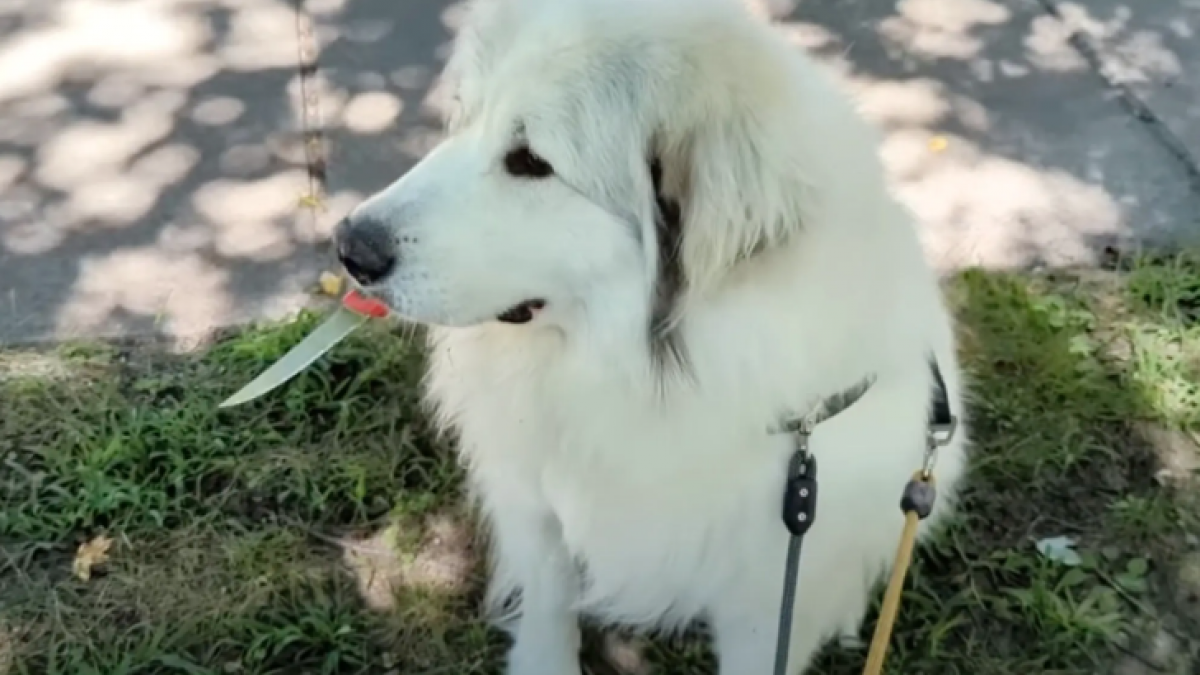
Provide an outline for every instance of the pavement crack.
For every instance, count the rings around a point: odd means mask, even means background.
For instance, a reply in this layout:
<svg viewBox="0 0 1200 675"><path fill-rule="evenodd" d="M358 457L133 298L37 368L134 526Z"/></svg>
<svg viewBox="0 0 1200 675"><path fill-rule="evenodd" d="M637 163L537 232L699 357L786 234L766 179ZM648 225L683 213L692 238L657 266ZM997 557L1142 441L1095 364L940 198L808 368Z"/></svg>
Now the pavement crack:
<svg viewBox="0 0 1200 675"><path fill-rule="evenodd" d="M1200 195L1200 164L1184 143L1161 118L1132 88L1109 74L1101 48L1091 35L1078 29L1071 29L1067 42L1086 61L1094 74L1110 89L1116 93L1121 103L1134 119L1142 125L1161 147L1179 163L1185 174L1191 191ZM1059 8L1056 0L1037 0L1045 12L1064 25L1069 27Z"/></svg>

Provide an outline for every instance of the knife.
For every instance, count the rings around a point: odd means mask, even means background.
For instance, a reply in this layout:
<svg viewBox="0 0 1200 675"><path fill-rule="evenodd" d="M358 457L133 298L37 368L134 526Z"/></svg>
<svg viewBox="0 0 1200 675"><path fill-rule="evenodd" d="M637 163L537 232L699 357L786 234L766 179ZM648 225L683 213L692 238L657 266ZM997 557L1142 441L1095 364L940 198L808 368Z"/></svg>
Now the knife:
<svg viewBox="0 0 1200 675"><path fill-rule="evenodd" d="M370 318L382 318L388 314L388 308L377 301L366 298L356 291L350 291L343 298L342 305L327 319L311 333L282 357L240 390L217 406L222 409L237 406L258 398L282 385L310 365Z"/></svg>

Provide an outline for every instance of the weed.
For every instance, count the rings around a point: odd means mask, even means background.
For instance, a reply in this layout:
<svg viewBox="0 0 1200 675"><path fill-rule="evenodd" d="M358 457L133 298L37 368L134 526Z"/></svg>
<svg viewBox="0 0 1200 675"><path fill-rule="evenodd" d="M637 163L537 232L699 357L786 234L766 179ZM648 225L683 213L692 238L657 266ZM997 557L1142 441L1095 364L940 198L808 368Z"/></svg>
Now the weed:
<svg viewBox="0 0 1200 675"><path fill-rule="evenodd" d="M450 451L435 442L418 411L419 344L376 327L361 331L279 391L236 410L218 411L215 405L307 334L321 316L307 312L289 323L237 330L203 353L176 357L144 345L69 344L49 351L0 350L0 665L0 672L45 675L349 673L498 673L505 642L476 616L480 577L469 520L460 514L460 470ZM921 551L907 586L889 659L890 673L1097 673L1146 661L1167 674L1194 668L1200 622L1200 504L1195 497L1200 396L1200 258L1133 259L1110 273L998 274L972 269L950 280L946 290L960 320L963 362L969 375L973 462L960 513L933 544ZM701 641L677 638L650 641L641 657L671 674L712 672L712 657ZM865 655L860 648L830 645L814 667L822 675L857 674ZM103 535L114 541L88 581L71 576L77 545ZM869 638L873 613L859 638Z"/></svg>

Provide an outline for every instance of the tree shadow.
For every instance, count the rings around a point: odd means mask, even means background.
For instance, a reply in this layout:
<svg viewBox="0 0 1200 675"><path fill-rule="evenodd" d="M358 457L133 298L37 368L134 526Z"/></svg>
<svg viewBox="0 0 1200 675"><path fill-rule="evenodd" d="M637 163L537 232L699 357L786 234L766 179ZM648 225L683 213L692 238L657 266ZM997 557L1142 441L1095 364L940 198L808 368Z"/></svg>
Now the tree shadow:
<svg viewBox="0 0 1200 675"><path fill-rule="evenodd" d="M294 28L297 8L269 0L238 3L197 0L170 7L115 0L105 3L13 3L0 10L0 70L22 74L0 86L0 339L38 339L65 332L179 334L216 316L233 322L290 305L319 266L321 233L354 201L395 179L437 139L435 78L456 18L450 3L308 0L304 13L320 45L320 69L299 72L296 42L272 31ZM1138 600L1162 612L1146 618L1102 592L1092 606L1150 620L1171 634L1195 630L1194 598L1177 576L1191 553L1173 516L1188 509L1185 488L1160 485L1163 444L1139 422L1163 422L1162 397L1089 325L1083 312L1051 275L1045 285L972 272L954 283L976 390L972 410L980 450L962 519L942 544L924 553L905 603L893 653L903 672L1073 672L1116 640L1095 614L1051 611L1066 572L1039 562L1030 545L1041 536L1069 534L1101 557L1089 566L1084 587L1105 589L1137 557L1150 557L1153 580ZM957 5L951 18L921 15L919 5L805 2L781 28L840 72L885 134L884 157L899 192L920 216L927 244L947 265L1034 266L1093 259L1107 246L1184 230L1198 211L1186 177L1070 47L1057 20L1032 3L974 0ZM317 453L345 420L344 404L326 400L315 408L304 398L349 372L367 371L397 397L415 391L415 375L381 372L358 354L354 363L336 358L297 381L294 395L219 424L208 420L166 456L201 474L243 471L177 489L222 494L235 484L251 497L230 502L229 525L258 536L277 525L263 518L283 512L309 527L360 529L386 515L399 492L441 491L455 472L439 461L405 469L380 464L386 440L426 458L435 453L426 440L405 439L394 421L360 429L379 433L365 466L384 466L359 498L347 464ZM496 672L500 642L471 616L471 593L421 596L389 619L366 611L358 580L329 563L329 576L293 577L265 601L170 647L217 670L228 655L259 639L269 666L300 662L318 669L322 655L340 649L388 651L400 630L458 661L453 672ZM99 413L93 427L111 431L113 409L131 419L149 409L192 425L196 395L210 399L264 355L259 351L223 375L174 381L175 395L152 388ZM704 672L710 662L691 645L667 646L648 657L676 672ZM379 659L361 672L439 672L433 662ZM817 672L856 673L860 654L831 649ZM72 520L45 540L62 556L87 527ZM308 215L297 204L315 180L325 182L324 211ZM163 468L146 460L144 475L125 464L88 469L130 482ZM212 439L212 467L187 464L196 437ZM133 613L116 631L161 629L170 623ZM1055 101L1066 114L1024 115L1030 100ZM118 503L106 518L150 517L142 505ZM1085 637L1075 644L1046 643L1045 630ZM1177 331L1160 313L1142 312L1138 321ZM253 450L243 434L253 427L272 440ZM1 450L42 448L24 435ZM252 575L233 584L233 594L257 589ZM305 471L334 471L313 489ZM66 461L55 469L72 478L80 466ZM307 145L320 141L316 171ZM360 672L349 661L336 672Z"/></svg>
<svg viewBox="0 0 1200 675"><path fill-rule="evenodd" d="M1161 145L1150 124L1131 115L1120 94L1076 48L1080 22L1053 14L1038 0L971 0L950 5L929 0L877 1L778 0L762 3L799 45L831 66L883 133L883 156L898 195L917 213L931 255L949 270L976 263L990 267L1025 267L1036 257L1051 264L1096 263L1099 245L1168 244L1195 241L1198 184L1178 158ZM1154 27L1110 36L1116 44L1156 44L1158 59L1142 58L1142 78L1176 77L1187 44L1168 30ZM1200 25L1196 9L1173 3L1169 8L1118 7L1117 11L1195 27Z"/></svg>
<svg viewBox="0 0 1200 675"><path fill-rule="evenodd" d="M281 327L232 334L203 354L163 355L142 345L69 347L54 353L5 354L0 367L0 468L0 631L17 645L14 673L55 672L55 667L142 668L141 672L277 672L287 667L334 673L497 673L506 641L477 615L484 569L470 519L461 508L461 469L418 414L420 347L381 328L357 334L276 394L229 412L214 406L253 372L294 345L320 318L314 315ZM958 517L914 564L891 651L891 667L900 672L955 672L985 675L1018 672L1094 673L1125 662L1194 665L1200 606L1200 551L1189 537L1200 531L1196 476L1200 453L1185 434L1200 428L1200 263L1161 263L1127 270L1119 259L1112 270L1077 270L1024 274L969 270L950 279L946 291L959 321L963 363L971 384L968 413L974 440L972 469ZM710 673L713 662L700 632L677 640L634 640L620 632L589 630L586 657L591 673ZM104 531L119 541L106 572L85 583L69 576L74 546ZM812 671L824 675L859 673L862 651L831 645ZM1037 541L1069 535L1085 563L1069 569L1038 554Z"/></svg>
<svg viewBox="0 0 1200 675"><path fill-rule="evenodd" d="M0 67L9 75L0 94L0 341L33 341L77 335L192 335L209 328L284 314L304 304L314 276L329 261L323 244L333 223L363 197L388 184L424 155L440 137L438 77L463 8L453 1L390 4L381 0L193 0L159 4L134 0L77 0L51 5L24 0L0 8ZM1176 243L1194 232L1200 201L1182 165L1125 106L1110 82L1139 84L1176 80L1196 10L1114 6L1102 15L1069 5L1053 15L1037 0L972 0L949 6L924 0L889 3L773 0L781 29L838 73L884 133L883 155L897 193L916 212L930 256L947 271L971 264L999 267L1095 262L1098 248L1141 242ZM1083 32L1113 49L1130 66L1105 81L1071 43Z"/></svg>
<svg viewBox="0 0 1200 675"><path fill-rule="evenodd" d="M948 278L946 289L959 324L960 352L970 389L966 414L972 434L972 465L953 520L927 547L920 549L909 575L888 656L888 672L996 675L1016 673L1192 673L1200 657L1200 455L1200 258L1131 265L1124 258L1108 270L1074 269L1039 273L968 270ZM700 633L649 644L644 661L656 673L712 673L715 664ZM813 675L858 675L877 619L878 594L859 635L828 643L810 671ZM1082 562L1071 567L1040 551L1039 544L1067 537Z"/></svg>
<svg viewBox="0 0 1200 675"><path fill-rule="evenodd" d="M143 2L136 0L71 0L61 3L13 2L0 11L0 133L0 343L116 335L196 337L215 327L284 315L304 305L317 273L327 262L324 244L333 218L322 210L324 167L321 132L332 138L332 161L353 167L354 159L342 155L341 132L414 127L422 118L419 110L426 83L404 77L393 107L404 112L397 119L370 119L389 94L354 63L328 72L347 75L353 86L322 93L318 73L311 68L313 18L289 0ZM417 29L424 40L412 59L425 64L449 34L440 24L442 5L405 3L407 10L383 12L354 1L317 7L317 36L324 40L330 62L367 35L391 45L409 43L397 34ZM363 98L350 89L369 83L373 93ZM330 127L316 116L323 104L334 123ZM404 55L371 54L386 64Z"/></svg>

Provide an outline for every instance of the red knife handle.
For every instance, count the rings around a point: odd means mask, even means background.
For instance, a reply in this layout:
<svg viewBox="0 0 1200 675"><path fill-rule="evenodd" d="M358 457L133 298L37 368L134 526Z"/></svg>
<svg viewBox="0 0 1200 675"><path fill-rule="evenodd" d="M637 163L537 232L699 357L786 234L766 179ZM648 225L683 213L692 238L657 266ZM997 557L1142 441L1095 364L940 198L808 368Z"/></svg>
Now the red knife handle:
<svg viewBox="0 0 1200 675"><path fill-rule="evenodd" d="M385 318L389 313L389 308L383 303L377 300L364 297L356 290L351 290L345 294L342 300L342 304L348 309L362 315L374 318Z"/></svg>

